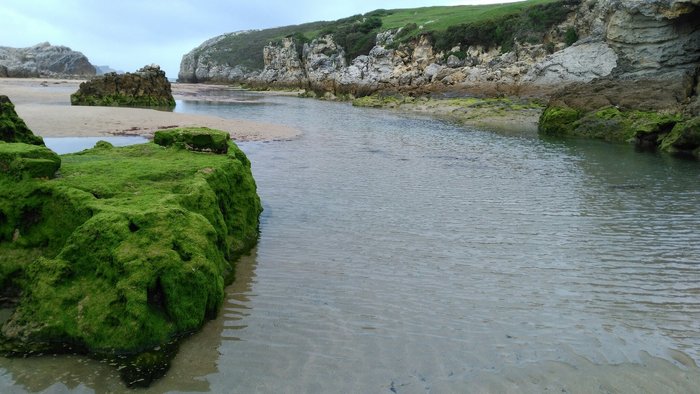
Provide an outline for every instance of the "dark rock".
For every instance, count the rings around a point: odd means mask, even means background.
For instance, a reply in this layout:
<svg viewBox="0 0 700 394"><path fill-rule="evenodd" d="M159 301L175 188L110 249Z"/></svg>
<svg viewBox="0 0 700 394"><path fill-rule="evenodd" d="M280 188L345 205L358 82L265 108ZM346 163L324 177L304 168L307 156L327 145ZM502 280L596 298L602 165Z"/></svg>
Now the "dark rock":
<svg viewBox="0 0 700 394"><path fill-rule="evenodd" d="M128 73L120 75L115 73L108 73L81 84L78 91L70 96L72 105L102 106L156 107L166 107L171 108L176 105L172 95L171 86L163 71L156 65L151 65L143 68L134 73Z"/></svg>

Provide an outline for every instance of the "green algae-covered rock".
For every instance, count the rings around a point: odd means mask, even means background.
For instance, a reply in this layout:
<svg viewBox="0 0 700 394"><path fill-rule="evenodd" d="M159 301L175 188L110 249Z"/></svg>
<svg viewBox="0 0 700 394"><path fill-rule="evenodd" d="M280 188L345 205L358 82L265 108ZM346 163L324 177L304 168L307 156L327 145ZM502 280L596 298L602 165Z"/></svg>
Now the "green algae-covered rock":
<svg viewBox="0 0 700 394"><path fill-rule="evenodd" d="M175 101L172 95L171 86L164 72L156 65L146 66L134 73L119 74L111 73L96 77L91 80L80 84L78 91L71 95L71 104L89 106L116 106L139 107L157 107L170 108L175 107Z"/></svg>
<svg viewBox="0 0 700 394"><path fill-rule="evenodd" d="M0 95L0 141L11 142L20 142L35 145L44 145L43 139L39 136L35 136L22 119L17 114L14 105L6 95Z"/></svg>
<svg viewBox="0 0 700 394"><path fill-rule="evenodd" d="M52 178L61 165L61 160L57 154L44 146L33 145L24 143L9 143L0 141L0 172L15 179L20 179L24 177L41 178Z"/></svg>
<svg viewBox="0 0 700 394"><path fill-rule="evenodd" d="M2 280L22 291L14 314L1 328L0 349L4 354L15 355L71 349L106 358L122 360L120 370L128 384L144 384L165 372L173 341L198 329L208 319L216 315L224 298L224 282L231 277L233 259L251 247L257 240L258 218L262 209L248 159L230 140L227 154L203 153L161 146L151 143L121 148L101 147L62 157L61 178L49 180L26 179L19 187L11 188L12 180L0 174L0 252L11 251L24 263L11 266L0 257L0 264L8 265Z"/></svg>
<svg viewBox="0 0 700 394"><path fill-rule="evenodd" d="M632 110L624 111L612 106L603 107L589 112L583 112L564 106L549 106L542 114L539 121L539 130L542 135L580 137L598 139L615 142L633 142L652 146L656 146L658 142L681 118L680 114L650 111Z"/></svg>
<svg viewBox="0 0 700 394"><path fill-rule="evenodd" d="M200 128L194 128L180 128L156 131L154 137L154 142L159 145L167 147L171 146L175 146L195 151L222 153L226 153L228 149L228 141L231 139L229 133L204 127Z"/></svg>
<svg viewBox="0 0 700 394"><path fill-rule="evenodd" d="M669 134L665 136L661 142L661 150L673 153L689 153L700 160L700 117L695 117L684 122L680 122L675 125Z"/></svg>

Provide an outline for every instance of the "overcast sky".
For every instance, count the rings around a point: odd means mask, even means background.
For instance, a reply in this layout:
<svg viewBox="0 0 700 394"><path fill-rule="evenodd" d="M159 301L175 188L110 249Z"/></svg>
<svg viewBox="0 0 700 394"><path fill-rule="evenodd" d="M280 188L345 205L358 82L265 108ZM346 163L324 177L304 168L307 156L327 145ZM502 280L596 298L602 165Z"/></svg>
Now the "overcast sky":
<svg viewBox="0 0 700 394"><path fill-rule="evenodd" d="M147 64L155 63L161 65L169 78L177 78L181 56L208 39L227 32L274 27L324 20L333 20L378 9L407 8L438 5L479 4L502 3L514 0L388 0L384 1L362 0L275 0L269 1L207 0L127 0L111 1L89 0L0 0L0 46L26 47L47 41L54 45L64 45L81 52L95 65L107 65L118 70L133 71Z"/></svg>

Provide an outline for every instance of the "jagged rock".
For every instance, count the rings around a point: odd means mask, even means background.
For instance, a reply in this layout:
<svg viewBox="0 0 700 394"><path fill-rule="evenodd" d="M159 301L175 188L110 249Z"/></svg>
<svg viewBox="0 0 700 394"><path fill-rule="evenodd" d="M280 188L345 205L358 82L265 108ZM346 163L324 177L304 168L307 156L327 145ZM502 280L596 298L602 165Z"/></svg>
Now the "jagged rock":
<svg viewBox="0 0 700 394"><path fill-rule="evenodd" d="M64 46L54 46L47 42L26 48L0 47L0 77L13 77L17 78L34 77L80 77L93 76L97 73L95 68L81 52L74 51Z"/></svg>
<svg viewBox="0 0 700 394"><path fill-rule="evenodd" d="M146 66L134 73L119 74L109 73L86 82L81 83L78 91L71 95L71 105L119 106L152 107L174 107L175 103L172 93L170 83L158 65Z"/></svg>

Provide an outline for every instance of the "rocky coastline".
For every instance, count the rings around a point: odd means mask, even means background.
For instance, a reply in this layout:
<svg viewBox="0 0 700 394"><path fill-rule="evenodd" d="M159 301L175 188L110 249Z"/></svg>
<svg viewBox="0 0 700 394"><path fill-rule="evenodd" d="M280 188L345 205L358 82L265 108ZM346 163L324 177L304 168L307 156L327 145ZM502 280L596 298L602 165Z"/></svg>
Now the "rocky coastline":
<svg viewBox="0 0 700 394"><path fill-rule="evenodd" d="M700 56L700 0L601 0L559 1L558 5L569 10L564 20L549 27L536 43L515 41L508 51L502 47L466 43L441 51L428 35L417 35L413 41L401 42L402 28L386 30L376 34L375 45L367 54L346 60L346 49L338 44L333 35L325 35L304 43L291 36L265 46L262 52L263 69L252 69L231 59L222 62L217 55L226 36L209 40L182 58L179 81L238 84L257 89L304 89L313 96L328 98L356 98L371 95L379 96L449 98L458 97L536 99L550 102L540 118L540 133L547 135L571 136L630 142L671 152L700 156L700 143L695 126L700 107L698 101ZM568 43L570 34L577 39Z"/></svg>

